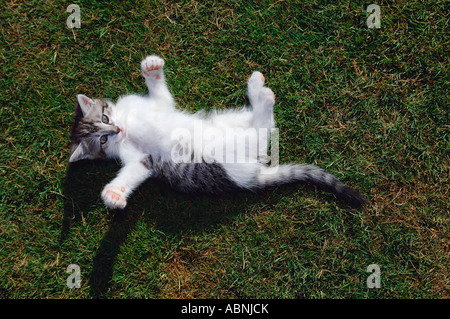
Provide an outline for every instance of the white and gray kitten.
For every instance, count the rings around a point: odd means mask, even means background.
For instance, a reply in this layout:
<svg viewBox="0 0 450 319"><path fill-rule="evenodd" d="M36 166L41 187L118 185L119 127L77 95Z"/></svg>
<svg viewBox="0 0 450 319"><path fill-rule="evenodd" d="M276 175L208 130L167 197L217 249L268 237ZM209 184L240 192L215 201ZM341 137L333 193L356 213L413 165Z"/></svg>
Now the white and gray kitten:
<svg viewBox="0 0 450 319"><path fill-rule="evenodd" d="M173 187L186 192L222 193L241 189L255 191L278 185L296 182L308 183L326 189L355 206L360 206L366 201L357 191L341 183L336 177L313 165L286 164L282 165L268 165L268 150L270 139L270 131L275 128L273 109L275 97L271 89L263 85L265 80L261 72L254 72L248 80L247 92L250 105L239 109L206 113L200 112L193 114L177 109L174 100L167 87L163 70L164 60L153 54L142 61L141 67L149 92L147 96L129 95L119 98L116 104L105 100L93 100L83 95L78 95L74 126L71 138L71 153L69 161L74 162L82 159L117 158L121 160L122 166L117 176L103 190L101 195L106 205L112 208L124 208L131 193L147 178L152 177L164 179Z"/></svg>

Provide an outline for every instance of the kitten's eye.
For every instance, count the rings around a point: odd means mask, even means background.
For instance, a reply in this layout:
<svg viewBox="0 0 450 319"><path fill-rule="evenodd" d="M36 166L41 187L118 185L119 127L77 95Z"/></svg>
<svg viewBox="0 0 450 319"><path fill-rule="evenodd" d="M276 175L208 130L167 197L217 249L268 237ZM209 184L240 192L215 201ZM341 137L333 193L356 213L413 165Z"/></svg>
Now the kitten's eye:
<svg viewBox="0 0 450 319"><path fill-rule="evenodd" d="M101 144L105 144L107 142L108 138L108 136L106 135L102 135L100 138L100 142Z"/></svg>
<svg viewBox="0 0 450 319"><path fill-rule="evenodd" d="M109 119L107 115L103 114L102 117L102 123L107 124L109 123Z"/></svg>

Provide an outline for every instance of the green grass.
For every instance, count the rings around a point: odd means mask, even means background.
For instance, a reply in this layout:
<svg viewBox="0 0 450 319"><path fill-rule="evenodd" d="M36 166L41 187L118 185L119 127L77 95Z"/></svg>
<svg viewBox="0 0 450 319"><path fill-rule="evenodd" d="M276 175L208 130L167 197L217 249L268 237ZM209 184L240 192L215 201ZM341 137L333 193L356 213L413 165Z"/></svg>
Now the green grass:
<svg viewBox="0 0 450 319"><path fill-rule="evenodd" d="M178 2L137 1L106 4L93 1L77 1L81 8L81 28L70 30L66 25L68 2L6 1L0 12L0 101L0 159L0 297L9 298L352 298L442 298L450 296L449 253L449 40L448 2L381 1L381 29L367 29L364 2L353 1L203 2L193 0ZM316 163L366 195L370 203L361 210L353 210L330 195L307 187L284 187L261 194L234 194L219 198L183 196L150 180L137 190L125 211L109 211L100 200L100 190L117 172L117 163L86 162L68 165L70 131L76 94L114 99L123 94L146 91L138 63L149 53L165 57L167 80L179 106L189 110L228 108L245 104L246 81L253 70L261 70L277 97L275 112L280 134L280 162ZM68 289L66 267L72 263L81 266L81 289ZM367 266L374 263L381 267L381 289L367 289Z"/></svg>

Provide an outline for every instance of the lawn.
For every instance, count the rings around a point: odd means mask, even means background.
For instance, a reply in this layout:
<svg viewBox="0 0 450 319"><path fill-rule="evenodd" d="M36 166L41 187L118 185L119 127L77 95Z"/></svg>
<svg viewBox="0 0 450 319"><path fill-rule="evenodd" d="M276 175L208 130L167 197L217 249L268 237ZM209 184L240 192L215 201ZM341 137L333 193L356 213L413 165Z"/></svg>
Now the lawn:
<svg viewBox="0 0 450 319"><path fill-rule="evenodd" d="M123 1L119 2L75 1L81 10L81 29L67 27L69 2L53 1L4 1L0 13L0 119L0 298L441 298L450 297L449 130L449 61L450 33L447 1L380 1L381 28L367 28L367 3L356 1L178 1ZM69 139L77 93L116 100L120 95L147 91L140 70L140 61L150 53L164 57L167 82L180 108L192 111L240 106L246 103L246 81L253 70L261 71L276 95L275 116L280 132L280 162L310 163L323 167L366 196L369 203L357 211L331 195L307 186L280 187L260 194L242 193L216 197L183 195L151 180L138 189L123 212L107 209L99 196L104 185L116 175L118 162L79 162L69 166ZM67 266L78 264L81 276L80 289L67 287ZM365 270L372 264L379 265L381 288L368 288L366 281L371 274Z"/></svg>

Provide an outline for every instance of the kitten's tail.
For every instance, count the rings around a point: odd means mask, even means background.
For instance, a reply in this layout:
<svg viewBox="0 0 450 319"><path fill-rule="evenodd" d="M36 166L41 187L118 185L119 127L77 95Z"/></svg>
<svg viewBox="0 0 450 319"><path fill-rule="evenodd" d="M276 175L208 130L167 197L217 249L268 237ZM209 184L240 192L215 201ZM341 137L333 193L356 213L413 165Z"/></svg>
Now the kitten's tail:
<svg viewBox="0 0 450 319"><path fill-rule="evenodd" d="M261 171L258 177L259 186L262 188L297 182L311 184L334 194L338 197L346 201L353 207L359 207L368 201L357 191L345 185L336 178L336 177L322 169L313 165L286 164L272 167L262 167Z"/></svg>

